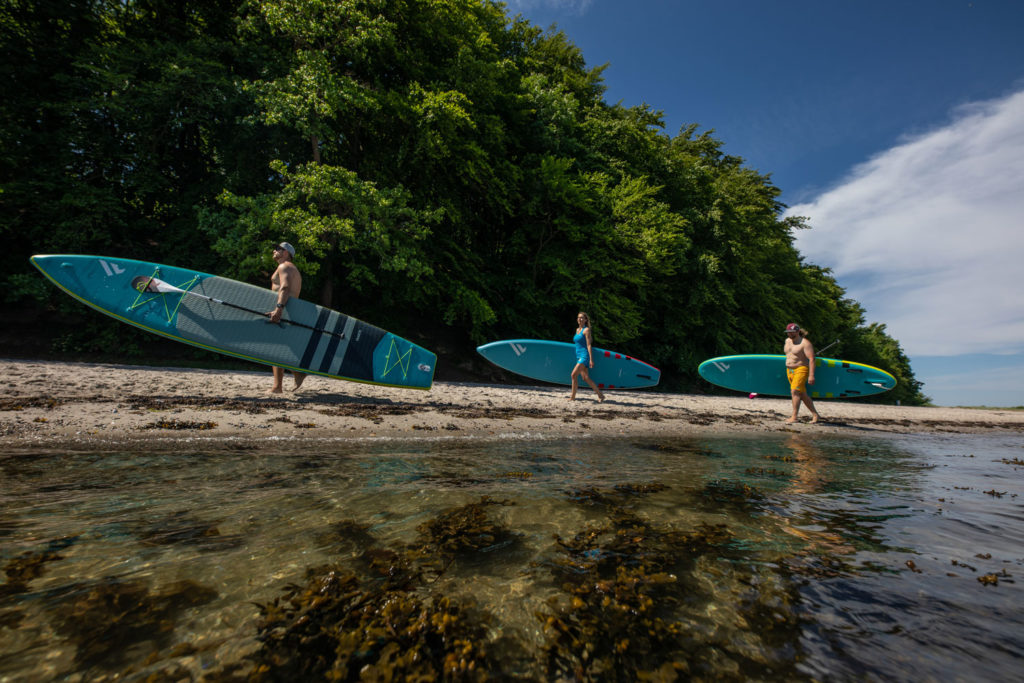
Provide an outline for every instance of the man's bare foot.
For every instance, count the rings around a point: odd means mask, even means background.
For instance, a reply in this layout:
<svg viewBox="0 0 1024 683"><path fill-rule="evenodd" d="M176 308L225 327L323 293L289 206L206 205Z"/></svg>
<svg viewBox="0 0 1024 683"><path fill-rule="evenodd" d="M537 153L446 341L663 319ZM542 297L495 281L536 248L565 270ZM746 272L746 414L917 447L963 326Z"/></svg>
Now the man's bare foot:
<svg viewBox="0 0 1024 683"><path fill-rule="evenodd" d="M605 401L605 397L604 395L599 393L598 396L598 401L599 403L603 403Z"/></svg>
<svg viewBox="0 0 1024 683"><path fill-rule="evenodd" d="M266 390L266 392L265 393L273 395L279 395L283 393L282 389L280 388L271 388L273 389Z"/></svg>
<svg viewBox="0 0 1024 683"><path fill-rule="evenodd" d="M303 373L293 373L295 384L292 390L294 392L298 391L302 385L305 379L306 375Z"/></svg>
<svg viewBox="0 0 1024 683"><path fill-rule="evenodd" d="M793 424L797 422L797 418L790 418L786 420L785 419L785 424Z"/></svg>
<svg viewBox="0 0 1024 683"><path fill-rule="evenodd" d="M811 424L817 423L818 422L820 417L818 414L814 414L811 420Z"/></svg>

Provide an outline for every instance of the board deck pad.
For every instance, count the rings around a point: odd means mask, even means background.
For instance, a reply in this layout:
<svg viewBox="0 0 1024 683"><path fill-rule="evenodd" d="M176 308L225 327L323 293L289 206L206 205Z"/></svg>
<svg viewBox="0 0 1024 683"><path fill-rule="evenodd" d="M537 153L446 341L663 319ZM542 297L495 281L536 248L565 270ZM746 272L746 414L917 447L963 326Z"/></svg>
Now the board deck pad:
<svg viewBox="0 0 1024 683"><path fill-rule="evenodd" d="M492 342L478 347L477 351L489 361L506 370L533 379L556 384L571 385L571 373L576 364L575 345L571 343L528 339L512 339ZM656 386L660 380L660 370L645 362L625 354L593 347L594 367L588 368L589 376L602 389L624 389Z"/></svg>
<svg viewBox="0 0 1024 683"><path fill-rule="evenodd" d="M722 387L748 393L782 396L790 396L791 392L786 372L784 355L734 355L709 359L699 365L698 372L705 380ZM815 383L807 385L808 394L813 398L851 398L876 394L890 390L896 386L896 379L890 373L875 367L850 361L818 357L815 360Z"/></svg>
<svg viewBox="0 0 1024 683"><path fill-rule="evenodd" d="M287 301L281 324L272 324L266 317L194 296L191 292L259 312L273 311L278 295L270 289L176 267L126 259L81 255L36 255L30 261L62 290L85 304L123 322L184 343L247 360L303 372L364 383L422 389L431 388L436 362L435 354L396 335L336 311L297 298ZM138 278L158 278L187 293L140 292L132 287L132 281ZM289 319L316 329L286 323Z"/></svg>

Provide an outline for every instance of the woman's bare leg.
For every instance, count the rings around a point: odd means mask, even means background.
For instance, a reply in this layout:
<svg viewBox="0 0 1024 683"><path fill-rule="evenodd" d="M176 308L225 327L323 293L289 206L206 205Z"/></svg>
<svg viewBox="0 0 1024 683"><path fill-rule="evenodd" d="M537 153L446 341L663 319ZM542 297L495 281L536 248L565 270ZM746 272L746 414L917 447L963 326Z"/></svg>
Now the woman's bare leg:
<svg viewBox="0 0 1024 683"><path fill-rule="evenodd" d="M581 372L584 379L587 383L597 394L599 398L599 402L603 402L605 398L601 391L590 377L585 367L580 364Z"/></svg>

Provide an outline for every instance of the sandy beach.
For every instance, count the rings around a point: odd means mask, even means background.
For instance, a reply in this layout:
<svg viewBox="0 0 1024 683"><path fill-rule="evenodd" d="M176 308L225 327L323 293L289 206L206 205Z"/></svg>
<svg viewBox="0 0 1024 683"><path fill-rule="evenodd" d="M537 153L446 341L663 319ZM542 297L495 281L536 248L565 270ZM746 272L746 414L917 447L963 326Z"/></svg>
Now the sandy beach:
<svg viewBox="0 0 1024 683"><path fill-rule="evenodd" d="M77 448L104 448L117 443L173 446L186 439L249 443L333 439L503 437L553 437L582 433L598 436L672 437L705 434L797 431L827 434L1024 432L1024 411L890 406L844 401L817 401L822 421L812 425L806 413L796 425L784 424L791 407L787 398L675 394L652 391L610 391L604 404L588 389L581 389L576 401L568 402L568 387L455 383L437 383L428 391L373 386L309 376L300 392L275 396L265 393L271 383L270 371L228 371L40 361L0 360L4 389L0 404L0 435L7 447L68 445Z"/></svg>

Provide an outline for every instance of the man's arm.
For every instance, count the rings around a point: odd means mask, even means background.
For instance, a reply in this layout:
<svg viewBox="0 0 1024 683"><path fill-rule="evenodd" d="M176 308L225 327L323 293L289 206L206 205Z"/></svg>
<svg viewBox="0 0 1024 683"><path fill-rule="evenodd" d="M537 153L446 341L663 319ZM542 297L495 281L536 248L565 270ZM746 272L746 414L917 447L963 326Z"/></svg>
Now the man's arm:
<svg viewBox="0 0 1024 683"><path fill-rule="evenodd" d="M285 263L278 267L279 287L277 291L278 294L277 303L278 308L282 308L291 296L292 288L292 282L293 276L291 268L287 268Z"/></svg>
<svg viewBox="0 0 1024 683"><path fill-rule="evenodd" d="M291 285L290 269L286 268L286 264L281 264L275 273L279 285L276 290L277 294L277 299L275 309L267 314L272 322L276 323L280 322L283 313L284 307L290 297Z"/></svg>
<svg viewBox="0 0 1024 683"><path fill-rule="evenodd" d="M805 354L808 359L808 384L814 384L815 364L815 353L813 345L810 341L805 339Z"/></svg>

